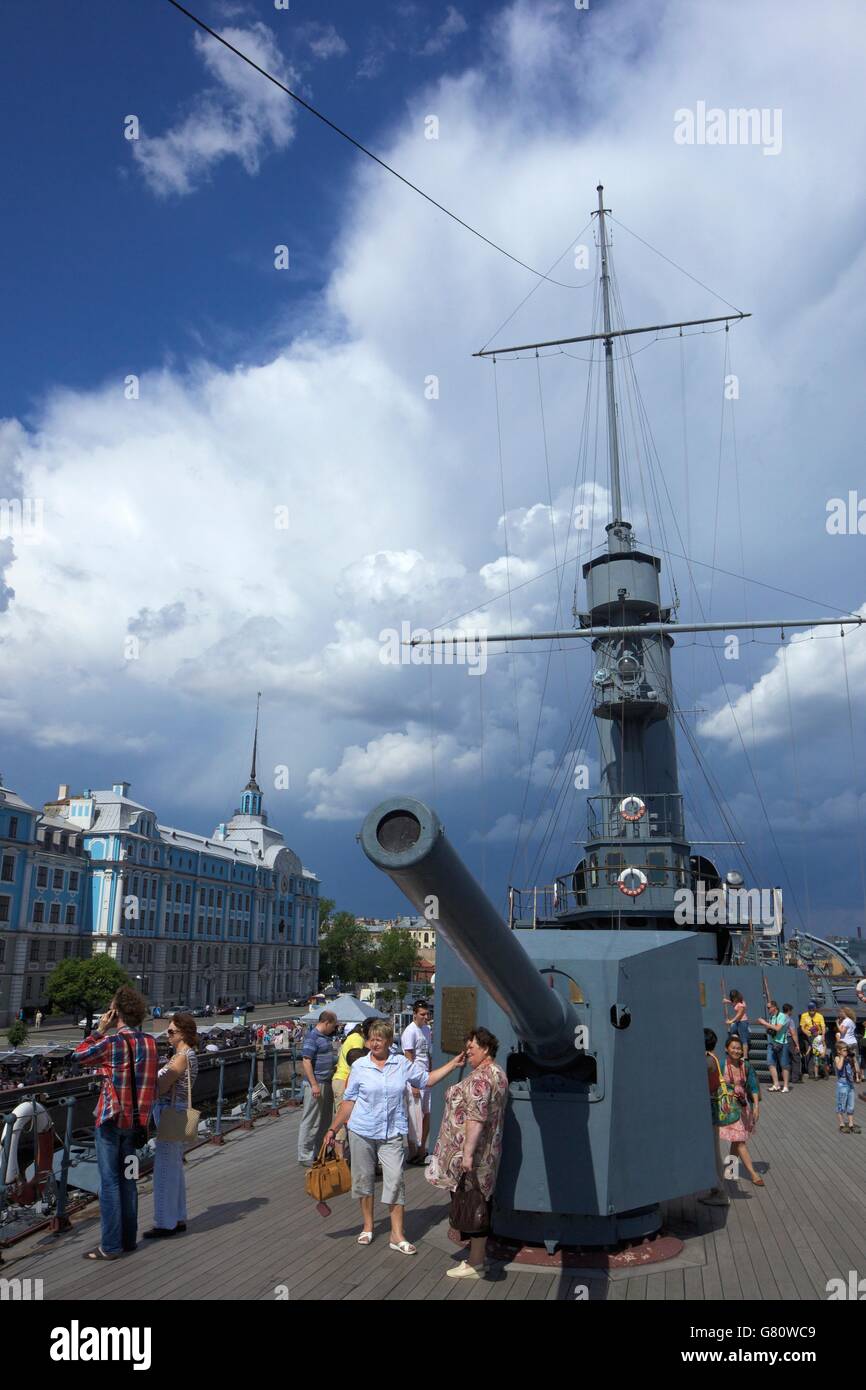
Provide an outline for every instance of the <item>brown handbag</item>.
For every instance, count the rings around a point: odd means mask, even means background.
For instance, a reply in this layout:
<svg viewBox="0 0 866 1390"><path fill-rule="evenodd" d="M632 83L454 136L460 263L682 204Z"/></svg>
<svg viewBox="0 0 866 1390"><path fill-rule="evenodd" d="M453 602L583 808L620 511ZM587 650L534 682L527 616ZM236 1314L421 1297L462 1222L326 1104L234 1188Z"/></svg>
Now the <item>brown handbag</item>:
<svg viewBox="0 0 866 1390"><path fill-rule="evenodd" d="M171 1089L169 1103L161 1113L155 1137L161 1141L173 1142L194 1141L198 1136L198 1128L201 1112L192 1108L192 1081L190 1065L187 1056L187 1104L185 1110L177 1110L174 1105L177 1082Z"/></svg>
<svg viewBox="0 0 866 1390"><path fill-rule="evenodd" d="M484 1232L489 1226L488 1204L479 1186L474 1172L463 1172L456 1188L451 1195L449 1217L449 1224L454 1229L468 1234Z"/></svg>
<svg viewBox="0 0 866 1390"><path fill-rule="evenodd" d="M306 1193L320 1203L351 1190L352 1181L350 1168L344 1159L336 1157L332 1146L329 1150L327 1142L323 1142L318 1156L313 1165L305 1174L305 1183Z"/></svg>

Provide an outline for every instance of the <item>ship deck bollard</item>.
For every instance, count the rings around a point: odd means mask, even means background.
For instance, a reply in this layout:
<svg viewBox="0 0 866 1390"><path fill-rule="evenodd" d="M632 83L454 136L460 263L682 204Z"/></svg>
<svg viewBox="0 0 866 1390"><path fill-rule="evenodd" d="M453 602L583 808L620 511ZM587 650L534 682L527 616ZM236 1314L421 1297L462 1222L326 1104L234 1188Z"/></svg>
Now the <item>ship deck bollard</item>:
<svg viewBox="0 0 866 1390"><path fill-rule="evenodd" d="M68 1178L71 1154L71 1139L73 1124L73 1110L75 1103L75 1097L64 1097L60 1103L66 1110L66 1121L63 1139L63 1153L60 1176L57 1185L57 1207L51 1222L52 1233L58 1234L71 1228L71 1221L67 1214Z"/></svg>
<svg viewBox="0 0 866 1390"><path fill-rule="evenodd" d="M224 1143L224 1136L222 1130L222 1113L224 1097L225 1062L222 1058L219 1062L219 1082L217 1102L217 1111L215 1119L215 1127L213 1135L211 1137L211 1142L220 1145Z"/></svg>
<svg viewBox="0 0 866 1390"><path fill-rule="evenodd" d="M255 1076L257 1061L257 1053L254 1049L251 1056L247 1095L246 1110L244 1118L241 1123L241 1127L245 1129L251 1129L255 1126L252 1116L252 1100L255 1083Z"/></svg>

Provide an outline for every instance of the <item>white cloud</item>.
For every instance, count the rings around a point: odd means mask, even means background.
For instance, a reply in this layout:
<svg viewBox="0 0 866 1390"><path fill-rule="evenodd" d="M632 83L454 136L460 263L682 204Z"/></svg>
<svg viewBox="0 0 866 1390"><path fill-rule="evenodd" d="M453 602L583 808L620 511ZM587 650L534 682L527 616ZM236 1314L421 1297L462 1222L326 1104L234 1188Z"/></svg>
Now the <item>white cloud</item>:
<svg viewBox="0 0 866 1390"><path fill-rule="evenodd" d="M139 140L130 142L134 158L150 188L160 197L189 194L222 159L238 158L248 173L255 174L265 153L285 148L293 137L295 125L294 104L288 96L209 35L194 34L195 51L215 83L194 97L187 115L161 135L151 135L142 129ZM245 28L226 27L222 32L228 41L285 84L292 87L296 78L282 56L271 31L261 22Z"/></svg>
<svg viewBox="0 0 866 1390"><path fill-rule="evenodd" d="M315 56L321 60L326 60L332 57L343 57L349 50L349 46L332 24L325 26L315 26L308 41L311 50Z"/></svg>
<svg viewBox="0 0 866 1390"><path fill-rule="evenodd" d="M99 728L103 740L165 738L148 746L146 800L222 797L231 759L243 770L255 690L264 689L263 738L274 759L292 765L291 811L317 822L356 818L388 790L432 792L431 721L436 741L436 788L447 811L478 824L482 718L487 778L500 827L518 810L543 693L532 798L586 699L591 656L582 642L551 658L492 651L483 681L453 669L382 666L378 632L405 619L429 629L468 611L463 626L509 627L508 580L515 629L552 625L559 595L551 566L566 559L558 622L568 626L576 565L601 539L607 515L604 428L593 401L581 435L587 365L564 355L543 360L544 436L535 363L499 364L502 480L490 364L468 357L532 288L536 290L506 331L513 343L589 331L593 291L539 284L380 171L364 167L341 192L345 215L325 291L301 329L257 365L142 373L140 400L126 401L119 383L48 396L28 427L7 424L0 439L0 479L46 503L43 543L2 557L14 597L0 618L3 666L14 672L18 711L2 713L17 748L61 729ZM722 8L672 0L653 8L627 0L588 19L568 6L512 4L488 24L477 66L419 90L381 155L518 256L545 267L589 219L600 171L616 217L732 299L756 310L753 322L729 334L742 392L738 410L746 572L841 604L862 598L861 538L825 535L825 499L859 485L859 369L866 333L863 185L849 175L866 157L866 110L848 53L866 33L866 14L829 7L809 31L741 0ZM626 395L621 401L627 505L642 541L738 570L738 514L728 485L715 508L722 336L660 345L634 359L683 539L643 517L667 501ZM240 157L248 168L293 137L291 101L206 39L196 46L213 84L164 135L142 140L135 158L158 191L187 192L223 158ZM826 741L844 737L837 646L818 641L788 649L796 721L835 723L816 732L815 804L843 796L851 764L826 756ZM673 111L696 101L784 106L784 153L675 146ZM614 254L631 323L718 312L715 301L614 226ZM787 731L787 711L777 663L760 679L737 667L738 718L766 741ZM718 677L681 641L673 654L679 706L689 708ZM738 745L728 715L715 713L701 726L722 764ZM234 40L268 67L280 62L268 30L256 24ZM814 256L814 210L834 187L834 237ZM742 612L742 586L717 576L712 616ZM845 639L859 728L864 670L857 636ZM136 661L124 658L130 618L154 630ZM681 377L686 380L691 515L686 524ZM749 615L777 611L781 596L749 591ZM788 771L770 748L757 774L774 782ZM419 132L433 109L449 138L427 142ZM595 503L590 532L573 531L573 507ZM565 259L558 276L579 285L589 277ZM688 576L673 565L688 617ZM424 381L439 376L439 399L425 399ZM288 529L274 524L278 507L288 507ZM662 552L666 598L673 566ZM509 519L507 576L502 511Z"/></svg>
<svg viewBox="0 0 866 1390"><path fill-rule="evenodd" d="M729 687L730 703L726 702L698 723L701 736L727 743L731 748L739 748L741 736L748 747L790 737L793 723L795 740L811 729L825 727L830 719L847 725L847 697L840 641L827 639L834 629L818 627L797 633L775 651L771 667L751 687L737 691ZM844 639L848 671L848 683L853 696L859 696L866 682L866 627L849 628ZM737 663L721 659L720 666L735 668ZM856 612L866 618L865 602ZM725 698L723 692L717 692L716 703Z"/></svg>
<svg viewBox="0 0 866 1390"><path fill-rule="evenodd" d="M448 47L453 39L467 30L468 26L463 16L453 5L449 5L444 19L422 47L421 52L423 56L431 56L440 54Z"/></svg>
<svg viewBox="0 0 866 1390"><path fill-rule="evenodd" d="M410 791L419 779L427 780L431 776L434 757L437 781L444 787L451 787L479 771L480 757L478 750L462 746L453 735L446 734L437 739L435 752L431 753L430 730L410 722L405 732L390 732L361 746L353 745L345 749L339 766L332 772L317 767L309 774L308 783L316 804L307 814L310 819L331 820L357 819L369 810L374 801L387 795Z"/></svg>

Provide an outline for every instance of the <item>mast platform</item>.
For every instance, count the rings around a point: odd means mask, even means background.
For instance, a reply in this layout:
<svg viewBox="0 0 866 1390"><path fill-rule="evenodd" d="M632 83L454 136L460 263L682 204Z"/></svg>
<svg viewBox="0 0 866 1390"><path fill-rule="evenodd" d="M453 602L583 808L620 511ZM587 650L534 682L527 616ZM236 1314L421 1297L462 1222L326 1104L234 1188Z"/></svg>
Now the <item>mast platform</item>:
<svg viewBox="0 0 866 1390"><path fill-rule="evenodd" d="M866 1134L837 1136L833 1079L796 1084L789 1095L762 1093L762 1117L749 1149L767 1186L755 1189L748 1181L731 1182L729 1208L707 1207L691 1197L665 1204L665 1229L685 1242L682 1255L647 1272L545 1272L496 1266L485 1282L450 1280L445 1273L461 1255L448 1236L447 1199L414 1168L406 1169L406 1235L419 1249L413 1258L389 1250L387 1214L376 1202L376 1238L371 1248L358 1247L359 1206L349 1195L334 1199L331 1217L322 1219L304 1191L303 1174L295 1162L299 1112L290 1110L233 1133L223 1147L204 1145L187 1155L188 1232L170 1241L140 1241L137 1251L118 1262L89 1265L80 1256L99 1242L97 1204L76 1216L72 1230L61 1236L38 1234L3 1251L3 1277L43 1279L45 1301L151 1300L304 1301L548 1300L641 1301L828 1300L827 1283L861 1267L866 1240ZM153 1223L150 1179L140 1183L140 1232ZM215 1329L211 1352L218 1357L221 1338ZM670 1124L676 1125L676 1097L671 1097Z"/></svg>

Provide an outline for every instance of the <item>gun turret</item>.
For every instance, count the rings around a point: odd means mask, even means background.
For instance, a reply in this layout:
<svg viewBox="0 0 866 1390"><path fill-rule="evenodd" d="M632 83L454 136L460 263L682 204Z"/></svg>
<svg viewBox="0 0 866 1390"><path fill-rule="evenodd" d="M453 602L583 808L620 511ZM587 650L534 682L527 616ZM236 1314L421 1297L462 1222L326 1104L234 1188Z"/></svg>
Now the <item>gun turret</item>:
<svg viewBox="0 0 866 1390"><path fill-rule="evenodd" d="M386 872L415 906L424 914L510 1019L517 1038L536 1061L550 1068L575 1062L575 1029L579 1020L566 999L549 987L513 931L509 929L449 843L436 813L418 800L407 797L385 800L366 817L360 837L363 850L374 865Z"/></svg>

